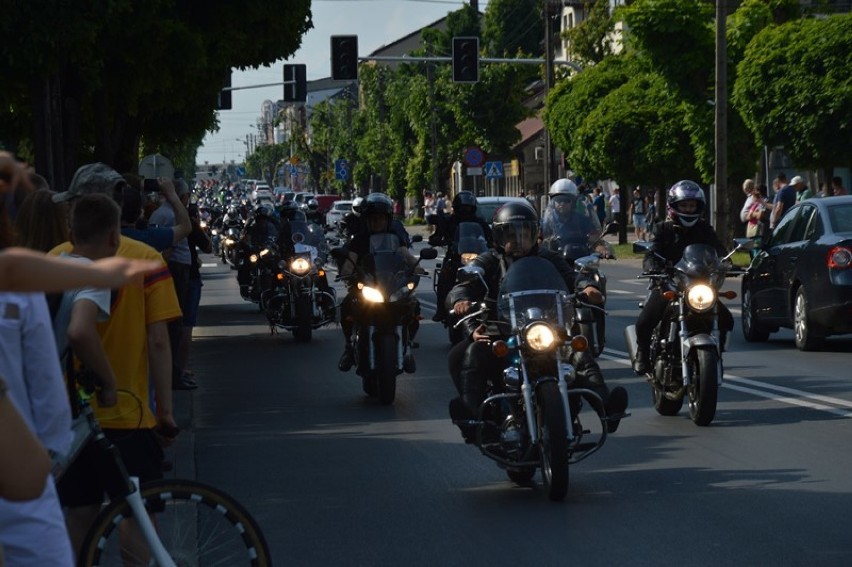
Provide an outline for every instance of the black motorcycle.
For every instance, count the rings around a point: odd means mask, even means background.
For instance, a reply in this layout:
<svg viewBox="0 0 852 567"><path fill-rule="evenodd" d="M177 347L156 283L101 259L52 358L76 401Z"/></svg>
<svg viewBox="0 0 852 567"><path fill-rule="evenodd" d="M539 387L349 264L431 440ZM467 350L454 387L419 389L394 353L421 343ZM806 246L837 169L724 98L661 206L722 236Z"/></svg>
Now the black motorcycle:
<svg viewBox="0 0 852 567"><path fill-rule="evenodd" d="M601 229L597 216L590 210L586 222L589 223L586 230L578 231L576 225L572 224L557 225L545 218L542 225L545 246L560 253L567 262L584 278L596 282L606 299L607 278L600 270L600 261L604 259L612 260L616 258L613 248L603 237L618 232L619 225L614 222ZM572 331L586 336L590 344L590 351L596 358L604 351L606 336L606 313L605 302L599 306L581 302L577 307L576 328Z"/></svg>
<svg viewBox="0 0 852 567"><path fill-rule="evenodd" d="M468 318L486 316L483 320L489 335L507 337L492 343L493 352L506 361L502 375L489 377L487 397L480 406L475 420L458 424L475 431L473 441L484 455L496 461L512 481L521 484L528 483L540 468L550 500L563 500L568 490L569 466L584 459L602 447L607 437L606 416L596 408L603 408L603 401L593 390L575 386L576 370L570 362L575 354L589 347L584 335L570 335L576 318L574 294L568 290L564 280L550 261L533 255L513 262L502 279L496 305L477 304L478 309L460 319L459 325ZM480 267L468 266L460 271L460 279L477 278L487 287ZM593 428L587 429L581 421L581 417L592 417ZM495 422L499 431L488 431Z"/></svg>
<svg viewBox="0 0 852 567"><path fill-rule="evenodd" d="M418 323L419 305L414 295L420 276L416 272L416 267L409 266L400 252L400 243L396 234L384 233L370 236L370 252L349 276L343 276L358 292L353 308L354 328L353 336L356 373L361 376L363 389L368 395L377 396L382 404L391 404L395 398L397 376L403 372L412 373L417 369L412 348L412 328ZM426 248L420 251L420 260L437 258L437 251L433 248ZM413 243L422 241L422 237L417 235L412 238ZM343 260L342 270L348 260Z"/></svg>
<svg viewBox="0 0 852 567"><path fill-rule="evenodd" d="M443 271L450 270L454 281L458 269L469 264L480 254L488 250L488 244L484 232L480 224L475 222L463 222L458 225L452 240L448 247L444 261L436 264L433 281L433 290L436 294L438 303L447 299L438 295L438 285ZM454 325L459 318L450 311L443 320L443 324L447 330L450 343L455 344L464 339L463 332Z"/></svg>
<svg viewBox="0 0 852 567"><path fill-rule="evenodd" d="M297 341L310 342L313 330L335 321L336 305L336 293L329 285L324 267L327 260L328 252L323 231L315 224L302 221L289 221L292 245L276 246L274 251L272 277L261 293L260 302L269 322L271 332L281 329L292 332Z"/></svg>
<svg viewBox="0 0 852 567"><path fill-rule="evenodd" d="M638 276L650 280L651 287L658 287L663 297L668 303L664 316L652 332L649 357L651 371L646 375L652 389L655 410L661 415L673 416L678 414L687 398L690 417L695 424L705 427L713 421L723 376L722 347L720 343L719 322L720 298L733 299L738 295L734 291L719 292L726 278L744 274L744 270L732 268L727 260L739 249L751 247L754 243L747 239L736 239L737 248L721 259L714 248L705 244L693 244L686 247L682 257L674 266L669 265L662 273L648 273ZM636 326L632 325L625 328L624 334L631 360L635 360L637 347ZM654 242L635 242L634 253L654 252Z"/></svg>

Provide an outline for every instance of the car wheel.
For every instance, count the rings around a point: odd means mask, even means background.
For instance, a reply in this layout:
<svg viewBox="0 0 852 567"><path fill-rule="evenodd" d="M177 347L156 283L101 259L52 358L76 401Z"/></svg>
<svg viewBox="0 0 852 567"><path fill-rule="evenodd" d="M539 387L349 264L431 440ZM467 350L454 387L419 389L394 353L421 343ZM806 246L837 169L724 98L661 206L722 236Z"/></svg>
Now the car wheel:
<svg viewBox="0 0 852 567"><path fill-rule="evenodd" d="M819 335L809 317L808 314L809 309L805 293L804 287L800 287L797 291L794 306L794 324L795 342L796 346L799 350L806 351L819 350L823 341L823 337Z"/></svg>
<svg viewBox="0 0 852 567"><path fill-rule="evenodd" d="M759 324L753 301L753 296L750 290L743 284L742 297L742 305L741 324L744 337L747 342L764 342L768 340L770 332Z"/></svg>

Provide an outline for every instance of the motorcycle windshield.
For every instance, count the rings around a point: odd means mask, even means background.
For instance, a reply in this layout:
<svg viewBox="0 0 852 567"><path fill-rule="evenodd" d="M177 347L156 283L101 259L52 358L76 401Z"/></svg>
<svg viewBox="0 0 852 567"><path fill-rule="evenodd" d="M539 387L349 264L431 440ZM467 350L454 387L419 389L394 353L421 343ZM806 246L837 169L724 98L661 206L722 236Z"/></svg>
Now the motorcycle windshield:
<svg viewBox="0 0 852 567"><path fill-rule="evenodd" d="M533 256L519 259L511 264L500 284L497 307L499 319L511 323L513 328L517 329L534 320L544 320L563 325L562 299L568 292L567 284L553 264L544 258Z"/></svg>
<svg viewBox="0 0 852 567"><path fill-rule="evenodd" d="M485 234L480 224L473 222L463 222L458 225L454 239L456 249L459 254L480 254L488 249Z"/></svg>
<svg viewBox="0 0 852 567"><path fill-rule="evenodd" d="M676 270L681 273L690 278L697 278L708 279L721 271L721 262L714 247L704 244L691 244L686 247L682 257L675 266Z"/></svg>
<svg viewBox="0 0 852 567"><path fill-rule="evenodd" d="M317 256L325 260L328 251L324 234L321 228L315 224L299 220L289 221L291 231L292 239L296 253L310 253Z"/></svg>
<svg viewBox="0 0 852 567"><path fill-rule="evenodd" d="M370 254L366 259L365 271L373 277L375 286L380 287L386 298L406 283L407 266L405 259L400 250L400 242L398 237L391 233L374 234L370 238Z"/></svg>
<svg viewBox="0 0 852 567"><path fill-rule="evenodd" d="M579 255L586 255L592 244L597 241L602 230L599 220L591 204L583 197L578 198L566 195L557 195L551 199L542 217L542 235L544 239L558 240L561 245L578 245L587 252Z"/></svg>

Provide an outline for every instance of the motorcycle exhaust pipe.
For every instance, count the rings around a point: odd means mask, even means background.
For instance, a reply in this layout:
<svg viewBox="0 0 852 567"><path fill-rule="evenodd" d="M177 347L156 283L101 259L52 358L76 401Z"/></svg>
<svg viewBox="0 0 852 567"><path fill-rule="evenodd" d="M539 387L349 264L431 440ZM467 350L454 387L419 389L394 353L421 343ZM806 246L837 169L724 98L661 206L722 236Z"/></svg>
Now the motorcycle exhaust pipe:
<svg viewBox="0 0 852 567"><path fill-rule="evenodd" d="M635 360L636 353L637 349L637 340L636 325L628 325L624 330L624 337L631 363Z"/></svg>

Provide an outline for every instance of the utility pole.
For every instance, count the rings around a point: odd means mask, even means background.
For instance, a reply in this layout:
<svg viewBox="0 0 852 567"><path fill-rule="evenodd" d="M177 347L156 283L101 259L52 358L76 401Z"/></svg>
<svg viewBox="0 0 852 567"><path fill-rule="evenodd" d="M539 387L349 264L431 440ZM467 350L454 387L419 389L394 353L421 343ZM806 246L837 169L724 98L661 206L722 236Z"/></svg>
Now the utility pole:
<svg viewBox="0 0 852 567"><path fill-rule="evenodd" d="M727 106L728 102L727 89L727 63L726 32L727 0L716 0L716 22L715 85L715 162L714 185L710 195L712 220L722 240L726 242L729 236L727 206L728 202L727 195Z"/></svg>
<svg viewBox="0 0 852 567"><path fill-rule="evenodd" d="M545 0L544 5L545 31L545 89L544 93L545 101L553 85L554 81L553 28L554 14L558 13L561 2L557 3L552 0ZM544 184L543 190L546 194L551 184L555 181L554 168L554 153L550 134L546 127L543 130L544 151L543 170L543 176Z"/></svg>

